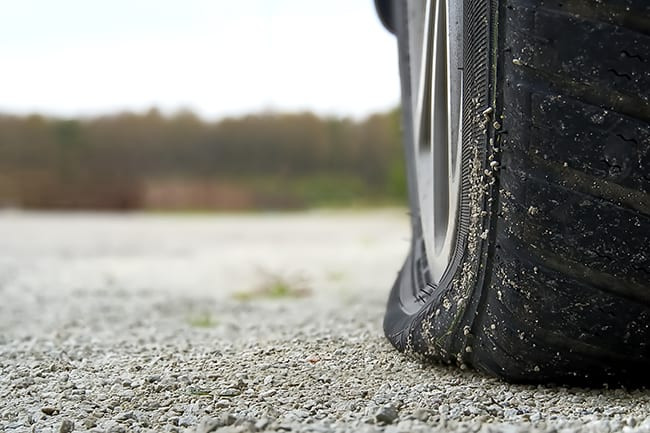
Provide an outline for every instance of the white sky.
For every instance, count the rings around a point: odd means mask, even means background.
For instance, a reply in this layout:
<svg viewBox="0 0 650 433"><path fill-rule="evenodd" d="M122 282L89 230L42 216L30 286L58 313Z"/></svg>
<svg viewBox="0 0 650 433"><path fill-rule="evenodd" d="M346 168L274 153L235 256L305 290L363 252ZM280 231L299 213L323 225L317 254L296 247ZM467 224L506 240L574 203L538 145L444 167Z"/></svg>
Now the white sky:
<svg viewBox="0 0 650 433"><path fill-rule="evenodd" d="M371 112L391 108L399 102L398 68L395 42L376 17L373 0L0 0L0 111L7 113L42 113L67 116L88 115L125 110L142 111L154 106L168 112L188 108L207 118L270 110L288 111L311 110L324 114L363 116Z"/></svg>

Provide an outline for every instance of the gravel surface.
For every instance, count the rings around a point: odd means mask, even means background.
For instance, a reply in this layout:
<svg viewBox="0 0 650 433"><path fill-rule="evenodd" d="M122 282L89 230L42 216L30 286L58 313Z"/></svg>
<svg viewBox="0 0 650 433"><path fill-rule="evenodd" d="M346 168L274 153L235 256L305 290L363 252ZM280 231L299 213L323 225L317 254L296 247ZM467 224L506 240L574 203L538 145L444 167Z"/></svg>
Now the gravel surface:
<svg viewBox="0 0 650 433"><path fill-rule="evenodd" d="M0 432L137 432L141 431L218 432L294 431L317 432L418 432L423 431L520 432L529 431L650 432L650 393L646 391L602 390L508 385L469 371L415 363L394 352L381 335L381 321L387 291L406 252L409 232L405 215L397 211L353 213L316 213L258 216L186 216L19 214L0 214Z"/></svg>

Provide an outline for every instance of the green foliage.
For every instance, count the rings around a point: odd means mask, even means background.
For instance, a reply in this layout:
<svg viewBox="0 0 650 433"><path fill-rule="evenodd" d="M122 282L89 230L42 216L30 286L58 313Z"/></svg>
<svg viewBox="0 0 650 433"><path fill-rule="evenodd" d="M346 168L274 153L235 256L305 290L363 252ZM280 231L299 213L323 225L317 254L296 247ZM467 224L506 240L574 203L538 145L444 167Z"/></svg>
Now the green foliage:
<svg viewBox="0 0 650 433"><path fill-rule="evenodd" d="M336 118L321 118L309 113L297 114L264 114L207 122L186 111L166 118L153 108L145 114L126 113L89 119L51 119L36 115L26 117L0 116L0 207L8 205L29 208L157 209L278 209L344 205L405 204L406 179L403 165L398 110L372 116L362 121Z"/></svg>
<svg viewBox="0 0 650 433"><path fill-rule="evenodd" d="M388 184L388 196L401 203L406 203L408 199L407 194L408 189L406 168L403 160L401 159L395 159L389 168L387 186Z"/></svg>
<svg viewBox="0 0 650 433"><path fill-rule="evenodd" d="M319 173L321 174L308 175L297 178L287 186L288 190L303 203L309 206L318 206L353 205L359 203L364 197L370 201L370 190L360 177L347 174L333 176L327 173Z"/></svg>
<svg viewBox="0 0 650 433"><path fill-rule="evenodd" d="M267 273L265 271L265 281L258 287L253 290L238 292L233 295L234 298L241 301L249 301L257 299L274 299L301 298L307 296L311 293L303 278L297 277L289 278L284 276Z"/></svg>
<svg viewBox="0 0 650 433"><path fill-rule="evenodd" d="M188 322L192 327L203 328L211 328L217 325L217 322L212 318L211 314L207 313L200 314L194 315L188 318Z"/></svg>

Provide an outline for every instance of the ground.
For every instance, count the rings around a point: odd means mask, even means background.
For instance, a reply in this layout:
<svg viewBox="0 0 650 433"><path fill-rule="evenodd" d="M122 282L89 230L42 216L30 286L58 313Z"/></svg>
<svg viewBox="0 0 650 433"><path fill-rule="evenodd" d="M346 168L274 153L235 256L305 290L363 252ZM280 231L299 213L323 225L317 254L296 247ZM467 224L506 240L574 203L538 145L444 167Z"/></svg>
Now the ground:
<svg viewBox="0 0 650 433"><path fill-rule="evenodd" d="M207 432L303 431L308 432L531 431L650 432L650 391L590 390L563 387L510 385L472 372L448 367L422 365L394 351L382 336L381 320L388 291L408 247L409 223L403 210L353 212L326 212L256 215L141 215L4 213L0 219L0 431L69 432L74 431L121 432L177 431Z"/></svg>

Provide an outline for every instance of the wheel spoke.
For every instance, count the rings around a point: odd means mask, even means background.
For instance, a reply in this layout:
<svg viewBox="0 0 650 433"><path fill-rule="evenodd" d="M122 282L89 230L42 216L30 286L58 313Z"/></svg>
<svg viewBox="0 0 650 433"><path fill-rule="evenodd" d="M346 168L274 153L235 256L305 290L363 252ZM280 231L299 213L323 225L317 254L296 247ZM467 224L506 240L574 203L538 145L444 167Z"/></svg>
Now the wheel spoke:
<svg viewBox="0 0 650 433"><path fill-rule="evenodd" d="M461 92L462 38L460 34L462 11L461 2L452 2L453 8L449 8L449 0L410 0L411 16L423 17L421 21L414 22L410 42L413 63L411 72L413 103L414 154L418 196L418 208L428 262L434 283L438 282L447 267L455 239L459 186L459 154L461 134L460 126Z"/></svg>
<svg viewBox="0 0 650 433"><path fill-rule="evenodd" d="M432 101L433 105L431 122L433 130L432 137L432 162L434 183L433 188L434 197L433 204L433 222L434 252L439 255L444 247L449 217L449 165L448 102L447 59L447 37L445 1L436 1L435 13L433 63L433 96Z"/></svg>
<svg viewBox="0 0 650 433"><path fill-rule="evenodd" d="M416 155L421 156L430 153L430 148L432 139L431 134L431 124L430 120L431 112L431 97L433 76L433 68L432 61L434 45L432 32L433 22L432 15L434 11L431 0L425 1L424 22L422 33L420 56L420 67L418 78L417 97L415 111L415 137Z"/></svg>

